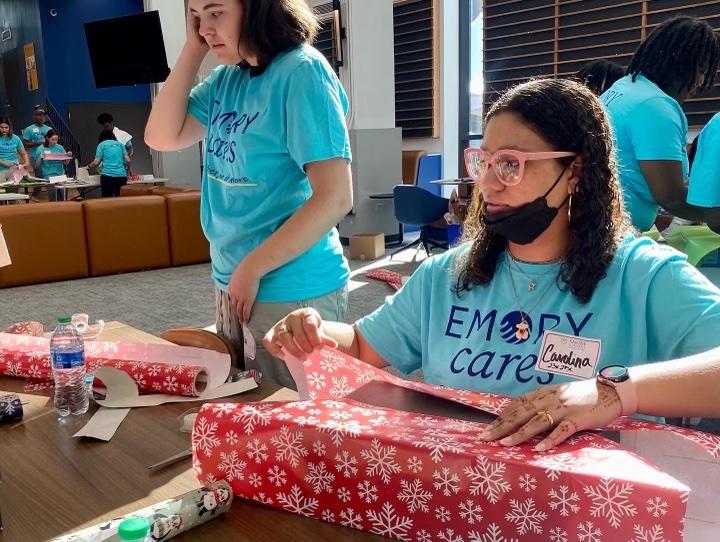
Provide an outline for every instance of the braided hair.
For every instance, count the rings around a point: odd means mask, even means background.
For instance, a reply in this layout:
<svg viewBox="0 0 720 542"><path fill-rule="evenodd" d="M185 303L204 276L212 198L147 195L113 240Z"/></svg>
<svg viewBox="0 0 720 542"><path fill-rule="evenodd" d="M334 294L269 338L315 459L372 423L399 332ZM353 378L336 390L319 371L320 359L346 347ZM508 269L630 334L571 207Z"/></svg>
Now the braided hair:
<svg viewBox="0 0 720 542"><path fill-rule="evenodd" d="M712 86L720 63L720 48L718 39L710 25L706 22L691 16L677 16L665 21L654 29L650 35L644 40L636 51L626 73L631 76L634 82L639 73L653 82L664 92L668 94L679 89L690 89L694 83L699 66L706 66L707 70L703 81L697 90L702 91Z"/></svg>
<svg viewBox="0 0 720 542"><path fill-rule="evenodd" d="M623 77L625 69L619 64L610 60L600 59L591 62L583 66L576 74L577 79L584 84L598 96L611 87L614 82Z"/></svg>

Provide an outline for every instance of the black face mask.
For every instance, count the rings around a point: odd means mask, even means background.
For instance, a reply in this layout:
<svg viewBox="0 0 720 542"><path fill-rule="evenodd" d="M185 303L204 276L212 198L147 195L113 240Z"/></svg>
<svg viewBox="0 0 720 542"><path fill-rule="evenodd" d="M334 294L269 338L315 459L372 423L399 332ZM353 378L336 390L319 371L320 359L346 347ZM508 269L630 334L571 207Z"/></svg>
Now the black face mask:
<svg viewBox="0 0 720 542"><path fill-rule="evenodd" d="M497 213L488 213L484 205L482 219L486 229L500 235L512 243L523 245L529 244L536 240L550 225L558 213L559 209L563 207L570 197L569 195L558 208L549 207L546 198L558 183L565 171L564 170L545 194L528 203L513 209L509 212Z"/></svg>

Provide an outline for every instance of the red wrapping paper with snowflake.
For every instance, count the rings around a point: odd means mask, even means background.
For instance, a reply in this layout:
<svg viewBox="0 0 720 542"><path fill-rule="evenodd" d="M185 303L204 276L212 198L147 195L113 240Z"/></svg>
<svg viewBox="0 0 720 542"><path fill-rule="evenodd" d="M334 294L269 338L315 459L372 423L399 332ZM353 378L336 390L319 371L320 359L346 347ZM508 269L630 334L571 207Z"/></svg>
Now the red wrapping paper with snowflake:
<svg viewBox="0 0 720 542"><path fill-rule="evenodd" d="M371 380L385 380L497 413L507 404L507 398L404 381L326 348L299 365L307 378L301 379L294 373L302 397L311 399L297 402L205 405L200 411L193 432L194 469L201 483L227 479L236 495L310 517L403 540L458 542L542 541L555 542L680 542L682 537L689 487L617 444L593 433L582 433L551 452L533 452L533 443L508 448L478 440L484 424L366 405L343 397ZM654 429L656 424L619 420L615 428ZM679 430L685 437L695 432Z"/></svg>
<svg viewBox="0 0 720 542"><path fill-rule="evenodd" d="M130 375L137 385L140 393L156 393L196 397L200 395L204 388L204 381L207 377L207 371L204 367L174 362L180 347L172 345L153 345L124 341L86 341L85 346L85 355L88 372L93 372L104 366L114 367ZM45 386L53 381L50 359L49 338L0 333L0 375L18 377L27 379L30 388Z"/></svg>

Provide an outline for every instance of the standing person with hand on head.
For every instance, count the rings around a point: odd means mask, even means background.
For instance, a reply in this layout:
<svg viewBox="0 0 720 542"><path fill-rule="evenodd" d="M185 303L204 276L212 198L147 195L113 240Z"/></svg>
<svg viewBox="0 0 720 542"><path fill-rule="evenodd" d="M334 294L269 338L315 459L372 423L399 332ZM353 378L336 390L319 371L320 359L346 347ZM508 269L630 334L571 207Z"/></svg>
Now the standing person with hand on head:
<svg viewBox="0 0 720 542"><path fill-rule="evenodd" d="M289 388L296 386L285 364L271 355L262 347L262 338L277 320L296 307L315 307L324 319L340 321L345 317L349 271L335 226L352 207L349 139L345 121L349 103L339 81L323 56L310 45L316 34L318 21L304 0L188 0L188 38L173 69L154 102L144 138L150 147L162 151L180 150L206 138L200 220L211 247L212 274L216 287L216 328L245 353L246 367L258 369L267 377ZM222 65L197 87L192 87L202 61L210 49Z"/></svg>
<svg viewBox="0 0 720 542"><path fill-rule="evenodd" d="M9 181L13 180L12 167L19 165L26 168L29 168L29 157L24 147L21 139L13 133L12 123L8 117L0 117L0 181Z"/></svg>
<svg viewBox="0 0 720 542"><path fill-rule="evenodd" d="M67 164L68 160L63 161L57 160L46 160L46 154L63 154L67 153L70 158L72 158L72 153L65 150L62 146L58 144L59 137L57 133L51 129L46 133L44 144L38 148L38 156L34 164L35 168L45 180L49 180L49 177L63 175L64 171L63 164ZM51 185L48 189L49 201L62 201L64 192Z"/></svg>
<svg viewBox="0 0 720 542"><path fill-rule="evenodd" d="M125 146L116 140L115 136L112 131L107 130L103 130L99 137L99 144L96 151L96 157L87 167L90 169L102 164L101 181L101 193L102 197L119 197L121 187L127 184L127 177L126 166L130 161Z"/></svg>
<svg viewBox="0 0 720 542"><path fill-rule="evenodd" d="M706 22L690 16L679 16L668 20L656 27L637 49L628 68L627 75L619 80L600 97L607 110L616 142L620 180L626 207L631 216L632 224L641 231L647 231L652 226L661 207L676 217L696 221L704 221L705 209L687 203L689 167L687 152L688 121L681 106L687 97L712 87L720 64L720 45L712 27Z"/></svg>
<svg viewBox="0 0 720 542"><path fill-rule="evenodd" d="M560 79L540 79L512 87L493 104L486 117L481 147L465 149L467 173L478 183L463 229L465 244L424 261L397 293L371 314L352 325L326 322L312 308L298 309L277 323L266 337L265 344L276 355L293 354L301 359L318 347L327 344L379 368L391 364L405 374L421 368L427 383L514 396L532 391L538 386L591 376L598 370L621 362L630 366L694 354L714 346L720 333L720 291L676 251L645 238L634 238L621 198L608 118L598 98L581 83ZM539 411L533 415L548 429L555 421ZM667 318L667 297L671 292L676 318Z"/></svg>

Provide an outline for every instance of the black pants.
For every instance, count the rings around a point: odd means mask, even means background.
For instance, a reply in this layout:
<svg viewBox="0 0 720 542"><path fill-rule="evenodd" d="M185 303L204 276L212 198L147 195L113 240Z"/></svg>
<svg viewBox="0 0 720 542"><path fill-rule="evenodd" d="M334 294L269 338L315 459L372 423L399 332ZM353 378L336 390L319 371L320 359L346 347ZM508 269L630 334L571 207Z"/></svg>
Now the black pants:
<svg viewBox="0 0 720 542"><path fill-rule="evenodd" d="M127 177L114 177L105 175L101 175L101 197L119 197L121 187L127 184Z"/></svg>

